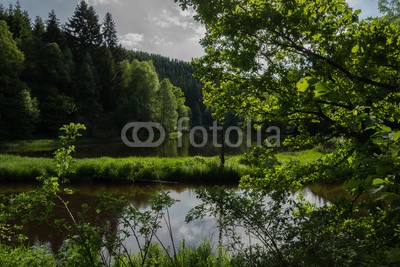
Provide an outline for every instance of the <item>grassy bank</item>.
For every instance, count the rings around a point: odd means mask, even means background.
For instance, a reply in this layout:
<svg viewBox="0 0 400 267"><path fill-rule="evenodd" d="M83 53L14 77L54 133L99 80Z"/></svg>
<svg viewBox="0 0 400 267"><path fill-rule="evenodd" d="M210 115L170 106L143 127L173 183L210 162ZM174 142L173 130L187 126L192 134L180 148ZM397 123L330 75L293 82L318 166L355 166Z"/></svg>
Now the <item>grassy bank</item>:
<svg viewBox="0 0 400 267"><path fill-rule="evenodd" d="M250 173L250 169L246 166L239 163L239 156L228 158L224 169L220 169L218 156L209 158L201 157L163 158L141 157L119 158L112 158L106 157L91 159L78 159L73 167L74 173L69 177L72 182L78 182L83 179L97 181L158 181L181 182L237 182L241 176ZM52 174L54 170L52 159L40 158L33 158L10 155L0 155L0 182L30 182L35 181L36 177L40 176L46 173Z"/></svg>
<svg viewBox="0 0 400 267"><path fill-rule="evenodd" d="M60 144L58 139L36 139L34 140L27 140L5 141L0 141L0 149L1 153L20 153L40 151L50 151L55 150L59 148ZM81 146L99 144L106 144L112 142L120 142L120 138L113 139L80 139L76 141L75 146Z"/></svg>
<svg viewBox="0 0 400 267"><path fill-rule="evenodd" d="M251 169L245 165L239 163L241 156L233 156L227 158L226 164L224 169L220 168L218 157L192 157L170 158L144 157L114 158L107 157L88 159L78 159L73 167L74 173L69 177L72 182L78 182L82 180L90 180L98 182L102 182L113 181L117 182L128 181L157 181L180 182L201 182L226 183L239 181L241 176L251 173ZM0 182L31 182L35 181L37 177L46 173L53 174L54 170L52 159L42 158L34 158L11 155L0 155ZM323 155L313 150L307 150L298 152L286 152L278 155L278 159L284 163L294 159L300 160L303 164L317 159Z"/></svg>
<svg viewBox="0 0 400 267"><path fill-rule="evenodd" d="M60 144L58 139L36 139L32 140L26 140L4 141L0 141L0 153L20 153L40 151L50 151L55 150L59 148ZM113 138L106 139L86 138L81 138L76 141L75 145L78 146L94 145L99 144L120 143L122 142L120 137ZM166 136L170 139L176 139L182 135L177 132L171 132Z"/></svg>

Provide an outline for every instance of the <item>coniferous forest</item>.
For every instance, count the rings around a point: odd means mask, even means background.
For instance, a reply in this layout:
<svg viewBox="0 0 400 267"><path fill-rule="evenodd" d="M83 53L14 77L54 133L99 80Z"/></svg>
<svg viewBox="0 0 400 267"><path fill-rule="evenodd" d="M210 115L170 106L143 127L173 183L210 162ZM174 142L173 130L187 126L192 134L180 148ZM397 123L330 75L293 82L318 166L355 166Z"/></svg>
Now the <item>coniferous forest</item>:
<svg viewBox="0 0 400 267"><path fill-rule="evenodd" d="M154 121L171 124L164 125L167 130L174 130L177 118L189 116L193 125L200 125L210 120L210 115L206 114L205 107L202 102L201 85L192 75L193 70L187 62L137 51L128 51L118 44L117 30L111 14L107 13L102 21L93 7L82 0L66 23L62 24L53 9L46 18L37 17L33 20L19 3L8 7L0 6L0 67L1 71L0 82L0 139L8 139L51 138L57 136L59 127L71 121L83 122L88 128L87 134L91 137L109 138L118 135L122 126L131 121ZM161 112L165 112L170 118L161 118ZM172 100L167 104L166 99Z"/></svg>

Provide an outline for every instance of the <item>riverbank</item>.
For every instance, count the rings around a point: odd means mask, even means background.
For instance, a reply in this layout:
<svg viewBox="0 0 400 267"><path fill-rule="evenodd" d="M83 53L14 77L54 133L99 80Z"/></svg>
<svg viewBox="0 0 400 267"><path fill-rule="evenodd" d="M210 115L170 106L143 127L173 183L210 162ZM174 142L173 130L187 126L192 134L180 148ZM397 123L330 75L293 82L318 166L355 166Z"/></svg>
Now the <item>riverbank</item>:
<svg viewBox="0 0 400 267"><path fill-rule="evenodd" d="M77 159L72 167L73 172L68 178L74 183L79 183L83 181L98 182L169 182L204 183L210 182L215 183L237 183L241 177L252 173L251 168L246 165L240 163L241 155L227 157L224 169L220 168L220 162L218 157L181 157L171 158L149 157L139 157L117 158L105 157L85 159ZM47 174L54 175L55 169L52 159L46 158L39 158L25 157L13 155L0 155L0 182L7 183L26 183L35 182L37 177ZM283 163L296 159L303 163L306 163L318 159L322 154L312 150L307 150L298 152L287 152L278 154L278 159Z"/></svg>
<svg viewBox="0 0 400 267"><path fill-rule="evenodd" d="M34 139L30 140L24 140L4 141L0 141L0 154L15 154L31 152L39 152L53 151L59 148L60 144L58 139ZM75 145L76 147L92 145L106 144L117 143L121 143L121 137L115 137L113 138L108 138L104 139L96 138L80 138L75 141ZM178 132L171 132L167 135L169 139L174 140L180 137L182 135Z"/></svg>
<svg viewBox="0 0 400 267"><path fill-rule="evenodd" d="M250 168L244 165L239 163L240 156L233 156L228 158L224 169L220 168L218 157L192 157L170 158L144 157L116 158L105 157L90 159L77 159L72 168L73 171L68 178L74 183L78 183L82 181L105 182L199 182L237 183L241 176L252 173ZM42 158L34 158L11 155L0 155L0 182L34 182L37 177L47 174L51 175L54 174L54 165L52 159Z"/></svg>

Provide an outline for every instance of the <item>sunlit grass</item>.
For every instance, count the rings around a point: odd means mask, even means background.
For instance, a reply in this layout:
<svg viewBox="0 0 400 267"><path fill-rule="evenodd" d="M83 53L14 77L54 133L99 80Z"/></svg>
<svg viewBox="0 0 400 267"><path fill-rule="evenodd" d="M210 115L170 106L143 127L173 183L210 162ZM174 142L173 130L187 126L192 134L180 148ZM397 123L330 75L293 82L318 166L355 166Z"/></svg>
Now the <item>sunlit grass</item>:
<svg viewBox="0 0 400 267"><path fill-rule="evenodd" d="M308 150L307 150L292 152L283 152L278 154L277 157L282 163L286 163L292 160L297 160L301 162L302 163L308 163L316 160L322 157L324 154L312 149Z"/></svg>
<svg viewBox="0 0 400 267"><path fill-rule="evenodd" d="M252 173L250 167L240 163L241 155L235 156L227 156L225 166L222 170L220 166L220 161L219 157L179 157L175 158L143 157L115 158L107 157L84 159L77 159L73 167L73 172L69 177L72 181L79 182L80 179L89 179L97 181L137 181L152 181L187 182L211 182L215 183L238 182L241 176ZM54 174L54 166L52 159L24 157L12 155L0 155L0 181L30 182L35 181L36 177L46 174ZM323 154L313 150L306 150L297 152L286 152L278 154L277 157L281 162L286 163L292 160L298 160L302 163L307 163L320 158Z"/></svg>
<svg viewBox="0 0 400 267"><path fill-rule="evenodd" d="M22 157L10 155L0 155L0 181L8 181L23 182L34 181L38 177L43 175L47 172L51 172L54 168L51 159Z"/></svg>
<svg viewBox="0 0 400 267"><path fill-rule="evenodd" d="M73 172L69 178L73 181L77 182L82 178L89 178L96 181L166 181L189 182L237 182L241 176L250 173L250 168L239 163L238 157L228 157L224 168L220 167L219 157L192 157L170 158L146 157L113 158L107 157L101 158L85 159L78 159L73 166ZM0 180L7 181L29 182L34 180L45 173L54 174L54 167L51 159L41 158L33 158L10 155L0 155Z"/></svg>
<svg viewBox="0 0 400 267"><path fill-rule="evenodd" d="M59 144L58 140L54 139L40 139L36 140L30 140L10 141L6 141L0 142L0 148L2 151L9 152L17 152L38 151L46 151L56 149L59 145Z"/></svg>

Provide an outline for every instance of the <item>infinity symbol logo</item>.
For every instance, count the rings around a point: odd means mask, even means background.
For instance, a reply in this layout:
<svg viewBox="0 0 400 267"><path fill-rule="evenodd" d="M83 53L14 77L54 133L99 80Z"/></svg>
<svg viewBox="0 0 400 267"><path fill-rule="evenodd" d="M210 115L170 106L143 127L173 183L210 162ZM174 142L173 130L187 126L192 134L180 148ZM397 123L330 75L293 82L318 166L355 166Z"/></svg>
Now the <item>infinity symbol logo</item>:
<svg viewBox="0 0 400 267"><path fill-rule="evenodd" d="M121 137L124 144L130 147L157 147L161 145L164 141L166 136L165 130L161 124L154 122L133 122L126 124L123 128L121 132ZM149 134L147 140L143 141L139 139L138 133L140 129L146 129ZM128 140L127 133L133 127L132 136L132 141ZM160 133L159 139L156 141L154 141L155 137L155 133L154 129L157 129Z"/></svg>

